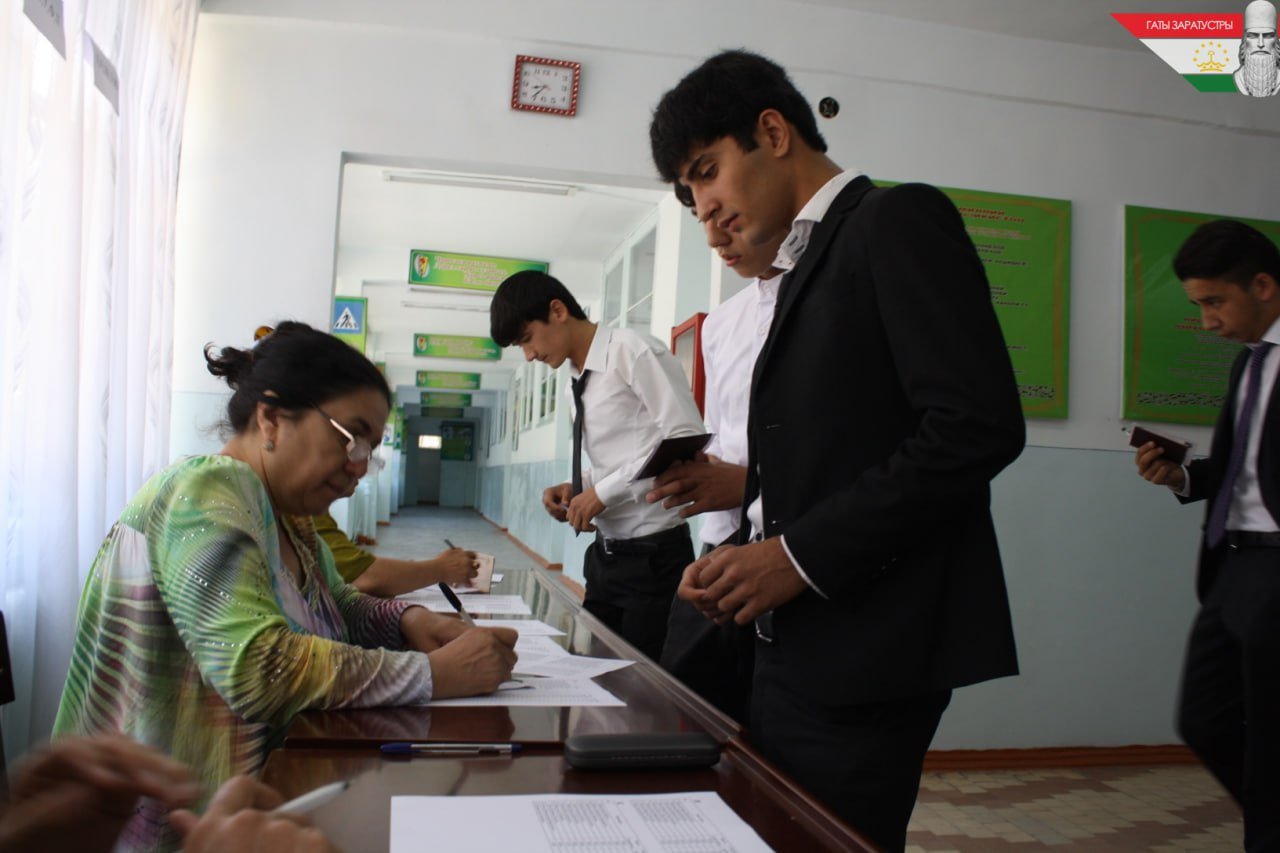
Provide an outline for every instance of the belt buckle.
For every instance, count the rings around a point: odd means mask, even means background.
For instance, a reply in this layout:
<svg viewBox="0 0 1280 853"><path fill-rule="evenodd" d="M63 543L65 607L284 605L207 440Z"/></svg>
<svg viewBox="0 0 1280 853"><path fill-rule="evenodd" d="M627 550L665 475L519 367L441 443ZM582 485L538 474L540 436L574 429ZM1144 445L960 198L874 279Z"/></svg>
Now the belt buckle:
<svg viewBox="0 0 1280 853"><path fill-rule="evenodd" d="M611 547L609 538L601 535L599 541L604 554L608 556L615 556L614 552Z"/></svg>

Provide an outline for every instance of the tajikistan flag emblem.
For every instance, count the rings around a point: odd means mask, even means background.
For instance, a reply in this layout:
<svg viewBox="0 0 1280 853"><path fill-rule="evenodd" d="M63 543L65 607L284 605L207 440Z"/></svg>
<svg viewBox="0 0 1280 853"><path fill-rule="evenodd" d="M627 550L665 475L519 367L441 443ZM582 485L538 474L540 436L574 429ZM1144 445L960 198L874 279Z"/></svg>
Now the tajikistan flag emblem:
<svg viewBox="0 0 1280 853"><path fill-rule="evenodd" d="M1114 18L1197 89L1203 92L1240 92L1235 77L1241 66L1240 58L1243 30L1243 14L1147 14L1113 13Z"/></svg>

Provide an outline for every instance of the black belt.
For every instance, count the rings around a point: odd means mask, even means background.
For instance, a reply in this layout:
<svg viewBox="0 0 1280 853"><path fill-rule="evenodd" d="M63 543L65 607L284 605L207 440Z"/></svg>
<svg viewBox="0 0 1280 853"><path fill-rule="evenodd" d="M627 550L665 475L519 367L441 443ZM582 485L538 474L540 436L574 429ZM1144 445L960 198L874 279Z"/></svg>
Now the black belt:
<svg viewBox="0 0 1280 853"><path fill-rule="evenodd" d="M689 539L689 524L683 524L654 533L628 539L610 539L597 532L597 543L607 555L626 555L655 553L666 545Z"/></svg>
<svg viewBox="0 0 1280 853"><path fill-rule="evenodd" d="M1226 531L1226 543L1232 548L1238 549L1251 548L1280 548L1280 532L1238 531Z"/></svg>

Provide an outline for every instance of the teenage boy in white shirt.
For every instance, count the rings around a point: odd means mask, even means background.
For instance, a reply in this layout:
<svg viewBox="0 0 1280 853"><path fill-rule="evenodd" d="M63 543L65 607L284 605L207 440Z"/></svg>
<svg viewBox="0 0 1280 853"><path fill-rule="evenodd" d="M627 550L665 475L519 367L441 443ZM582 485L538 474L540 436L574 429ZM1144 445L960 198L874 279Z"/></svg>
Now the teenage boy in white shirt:
<svg viewBox="0 0 1280 853"><path fill-rule="evenodd" d="M785 232L761 244L752 245L740 234L721 229L713 218L703 222L708 244L731 270L752 282L710 312L701 328L701 344L706 379L705 420L713 439L696 461L675 465L657 478L646 499L669 508L678 507L683 518L705 513L701 530L704 555L723 543L732 543L738 531L747 472L748 440L747 429L752 370L771 325L781 274L772 264ZM717 627L690 603L677 598L672 606L661 664L704 698L739 721L746 722L753 655L754 631L729 622Z"/></svg>
<svg viewBox="0 0 1280 853"><path fill-rule="evenodd" d="M656 661L666 634L668 613L682 573L694 558L689 528L678 511L644 501L653 479L633 481L651 451L662 439L703 433L702 420L681 367L667 347L647 334L592 323L563 283L540 271L523 271L508 278L498 287L491 304L491 337L501 346L520 345L527 360L539 359L555 370L568 359L573 381L566 390L572 403L575 435L571 481L548 487L542 495L547 513L581 531L597 534L583 557L586 586L584 608Z"/></svg>

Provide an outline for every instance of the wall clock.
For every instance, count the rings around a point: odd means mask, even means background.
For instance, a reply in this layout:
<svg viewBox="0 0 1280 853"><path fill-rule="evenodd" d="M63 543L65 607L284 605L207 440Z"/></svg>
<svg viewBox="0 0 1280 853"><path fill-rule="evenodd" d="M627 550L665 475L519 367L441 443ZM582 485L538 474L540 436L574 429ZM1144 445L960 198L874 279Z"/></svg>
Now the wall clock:
<svg viewBox="0 0 1280 853"><path fill-rule="evenodd" d="M573 117L576 113L581 63L522 55L517 55L515 62L511 108Z"/></svg>

